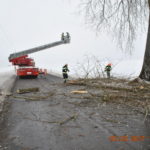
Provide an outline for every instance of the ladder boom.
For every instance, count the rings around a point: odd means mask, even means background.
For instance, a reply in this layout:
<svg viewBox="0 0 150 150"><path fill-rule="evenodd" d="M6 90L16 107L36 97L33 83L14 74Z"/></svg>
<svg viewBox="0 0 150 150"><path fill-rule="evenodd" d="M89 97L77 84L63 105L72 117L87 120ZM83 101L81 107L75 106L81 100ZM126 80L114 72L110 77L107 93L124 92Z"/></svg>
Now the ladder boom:
<svg viewBox="0 0 150 150"><path fill-rule="evenodd" d="M19 52L14 53L10 54L9 59L8 57L9 61L10 61L15 58L16 58L29 54L33 53L46 49L57 46L63 44L71 43L70 42L70 37L69 32L67 35L63 37L60 41L52 42L54 43L47 44L33 48Z"/></svg>

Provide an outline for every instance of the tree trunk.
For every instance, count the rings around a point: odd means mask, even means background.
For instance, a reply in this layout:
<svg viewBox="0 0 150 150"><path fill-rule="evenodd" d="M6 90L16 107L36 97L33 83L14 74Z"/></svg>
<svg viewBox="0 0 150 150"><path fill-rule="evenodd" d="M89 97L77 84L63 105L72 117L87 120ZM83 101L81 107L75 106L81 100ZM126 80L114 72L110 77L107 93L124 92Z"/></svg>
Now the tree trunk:
<svg viewBox="0 0 150 150"><path fill-rule="evenodd" d="M141 72L139 76L140 78L145 80L150 81L150 0L148 0L149 8L149 22L148 27L147 40L146 45L144 58L143 65Z"/></svg>

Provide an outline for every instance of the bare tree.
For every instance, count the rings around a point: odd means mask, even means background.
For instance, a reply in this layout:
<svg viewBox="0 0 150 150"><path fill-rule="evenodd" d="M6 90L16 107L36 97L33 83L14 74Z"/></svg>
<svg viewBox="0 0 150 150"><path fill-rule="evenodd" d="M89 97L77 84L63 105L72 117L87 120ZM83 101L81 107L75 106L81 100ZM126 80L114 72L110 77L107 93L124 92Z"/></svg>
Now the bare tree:
<svg viewBox="0 0 150 150"><path fill-rule="evenodd" d="M150 0L148 0L149 12L149 18L148 27L147 40L146 45L144 58L143 65L141 72L139 77L142 79L144 79L148 81L150 81Z"/></svg>
<svg viewBox="0 0 150 150"><path fill-rule="evenodd" d="M86 55L82 63L79 63L75 66L77 66L76 74L80 74L80 77L82 73L83 78L86 79L90 78L92 73L93 73L93 71L95 67L93 64L94 64L91 60L91 58L87 55ZM81 73L78 73L79 72Z"/></svg>
<svg viewBox="0 0 150 150"><path fill-rule="evenodd" d="M106 74L105 69L106 63L110 62L106 59L101 60L97 57L93 55L94 56L91 56L85 55L82 61L83 62L78 62L76 66L76 68L74 68L75 74L76 72L76 77L81 78L87 79L92 78L106 78ZM113 68L115 68L116 67L118 63L114 64L113 63Z"/></svg>
<svg viewBox="0 0 150 150"><path fill-rule="evenodd" d="M145 54L142 70L139 76L140 78L145 80L150 81L150 18L148 23L148 18L150 15L150 0L81 0L81 12L85 13L86 23L89 25L97 32L107 31L108 33L112 33L116 40L119 44L118 45L123 49L129 50L129 51L133 49L134 42L139 33L140 29L142 32L148 24L147 45L146 43Z"/></svg>

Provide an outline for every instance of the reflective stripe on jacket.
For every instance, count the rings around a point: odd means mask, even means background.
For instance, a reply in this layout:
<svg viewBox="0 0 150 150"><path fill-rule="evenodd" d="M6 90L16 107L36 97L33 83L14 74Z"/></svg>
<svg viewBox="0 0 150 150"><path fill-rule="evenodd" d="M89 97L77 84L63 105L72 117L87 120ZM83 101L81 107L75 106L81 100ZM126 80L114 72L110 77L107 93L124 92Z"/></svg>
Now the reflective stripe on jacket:
<svg viewBox="0 0 150 150"><path fill-rule="evenodd" d="M62 71L62 73L67 74L68 71L69 73L69 70L67 66L63 66Z"/></svg>

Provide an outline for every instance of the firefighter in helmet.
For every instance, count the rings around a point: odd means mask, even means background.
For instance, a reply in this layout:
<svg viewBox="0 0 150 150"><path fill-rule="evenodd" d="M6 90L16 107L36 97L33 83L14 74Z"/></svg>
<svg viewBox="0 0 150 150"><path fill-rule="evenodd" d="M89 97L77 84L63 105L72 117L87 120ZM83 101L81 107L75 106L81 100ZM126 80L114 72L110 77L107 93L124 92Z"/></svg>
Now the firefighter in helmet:
<svg viewBox="0 0 150 150"><path fill-rule="evenodd" d="M67 37L68 38L70 39L70 34L67 32L66 31Z"/></svg>
<svg viewBox="0 0 150 150"><path fill-rule="evenodd" d="M68 74L69 70L68 68L68 64L65 64L62 69L63 78L64 80L64 82L65 84L68 78Z"/></svg>
<svg viewBox="0 0 150 150"><path fill-rule="evenodd" d="M105 70L107 74L107 78L110 78L110 72L112 69L112 64L110 63L106 65Z"/></svg>
<svg viewBox="0 0 150 150"><path fill-rule="evenodd" d="M61 39L63 42L65 37L63 32L61 35Z"/></svg>

